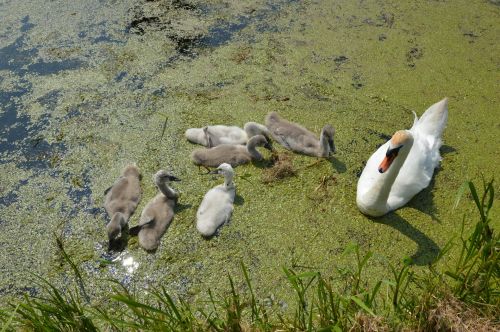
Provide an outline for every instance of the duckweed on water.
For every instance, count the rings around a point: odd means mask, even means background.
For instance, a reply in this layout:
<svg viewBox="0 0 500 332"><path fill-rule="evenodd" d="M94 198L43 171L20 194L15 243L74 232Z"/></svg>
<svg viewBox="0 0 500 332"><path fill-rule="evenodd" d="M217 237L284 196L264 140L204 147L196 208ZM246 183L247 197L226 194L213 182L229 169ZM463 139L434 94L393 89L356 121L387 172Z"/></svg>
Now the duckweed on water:
<svg viewBox="0 0 500 332"><path fill-rule="evenodd" d="M374 252L362 253L357 245L351 245L346 250L355 260L355 268L338 269L343 286L339 288L334 286L335 279L326 278L318 272L308 272L298 273L291 269L284 269L287 281L295 297L288 312L282 302L274 297L261 298L244 264L241 265L244 283L242 292L230 275L228 279L230 291L224 295L214 295L209 289L208 300L190 304L182 298L174 298L162 287L151 290L142 290L149 294L149 300L144 301L117 281L107 281L115 284L109 303L95 303L90 307L81 275L59 240L58 243L67 263L73 267L79 288L74 291L63 293L42 278L41 285L47 295L41 298L28 298L0 311L0 319L4 324L3 331L18 328L91 331L112 329L174 331L273 331L277 330L306 331L385 331L396 330L429 331L440 330L493 331L499 328L498 316L500 305L500 295L498 288L500 279L499 236L491 227L489 215L494 197L492 182L484 185L482 196L478 194L471 181L467 185L480 215L473 231L467 238L462 234L458 247L462 252L461 258L452 268L438 269L435 262L419 272L406 261L400 268L389 265L393 276L379 281L372 285L364 271ZM442 260L453 245L450 241L437 260Z"/></svg>
<svg viewBox="0 0 500 332"><path fill-rule="evenodd" d="M351 264L351 258L340 254L351 241L375 255L364 268L374 280L388 276L384 261L397 262L410 255L418 266L430 264L453 235L458 235L463 214L471 215L471 206L464 201L454 210L450 209L463 179L495 176L499 149L495 53L499 54L498 6L488 1L416 2L405 4L395 1L281 1L271 4L266 1L124 1L109 3L93 0L80 3L25 1L0 4L0 124L2 128L0 159L0 229L0 238L5 254L0 257L0 296L4 299L42 292L27 276L33 271L61 289L67 287L72 271L62 260L52 233L60 234L67 253L87 279L89 296L106 297L111 288L96 279L113 277L129 288L146 288L161 285L169 292L193 301L204 296L207 287L221 293L227 285L220 274L233 274L237 288L241 260L262 295L291 303L285 278L277 278L283 265L293 267L298 274L312 268L327 278L336 267ZM314 160L304 156L293 156L298 175L267 185L258 180L267 170L251 165L238 167L237 172L247 180L237 179L238 201L230 224L213 240L205 241L194 230L196 208L213 181L199 174L188 158L194 146L183 140L184 129L218 123L241 125L248 121L261 121L271 109L317 133L326 121L337 127L336 144L338 152L332 160L307 168ZM404 208L383 218L371 220L358 213L355 203L356 175L372 152L394 131L411 126L413 109L418 114L445 96L450 97L450 122L445 132L442 164L430 185ZM102 195L126 164L136 161L147 179L159 169L173 170L184 181L178 185L181 195L176 215L156 254L143 253L132 240L124 253L108 253ZM148 179L142 181L143 195L139 212L156 191ZM133 272L128 272L123 254L139 264ZM493 224L498 225L498 203L490 213ZM129 221L131 226L138 224L138 212Z"/></svg>

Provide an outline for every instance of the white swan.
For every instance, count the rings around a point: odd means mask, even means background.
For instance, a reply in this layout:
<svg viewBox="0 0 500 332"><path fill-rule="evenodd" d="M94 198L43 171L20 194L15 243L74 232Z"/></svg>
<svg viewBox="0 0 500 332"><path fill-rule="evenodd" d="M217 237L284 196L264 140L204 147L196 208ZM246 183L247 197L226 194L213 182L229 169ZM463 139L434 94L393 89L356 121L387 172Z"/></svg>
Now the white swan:
<svg viewBox="0 0 500 332"><path fill-rule="evenodd" d="M233 205L235 194L235 186L232 180L234 175L233 168L228 163L223 163L217 168L218 169L210 173L216 174L220 174L224 176L225 180L224 184L219 185L209 190L204 197L197 212L197 229L203 236L208 237L212 236L221 225L225 223L230 219L233 209Z"/></svg>
<svg viewBox="0 0 500 332"><path fill-rule="evenodd" d="M252 137L260 134L269 137L268 129L263 125L253 122L248 122L244 125L244 129L236 126L214 125L201 128L190 128L186 130L185 135L190 142L202 145L211 148L223 144L227 144L244 145Z"/></svg>
<svg viewBox="0 0 500 332"><path fill-rule="evenodd" d="M169 186L170 181L179 181L181 180L163 170L159 170L153 177L153 181L158 188L159 192L152 200L147 203L141 214L139 225L131 228L128 232L132 235L138 235L139 245L147 251L153 251L159 246L161 238L170 224L174 216L174 210L179 194Z"/></svg>
<svg viewBox="0 0 500 332"><path fill-rule="evenodd" d="M404 205L416 194L429 185L434 171L441 159L439 149L442 144L441 136L447 123L448 114L447 105L449 99L445 98L427 109L419 120L415 114L415 120L411 129L397 131L390 140L380 147L369 159L359 179L357 187L357 205L361 212L367 215L375 217L381 216Z"/></svg>

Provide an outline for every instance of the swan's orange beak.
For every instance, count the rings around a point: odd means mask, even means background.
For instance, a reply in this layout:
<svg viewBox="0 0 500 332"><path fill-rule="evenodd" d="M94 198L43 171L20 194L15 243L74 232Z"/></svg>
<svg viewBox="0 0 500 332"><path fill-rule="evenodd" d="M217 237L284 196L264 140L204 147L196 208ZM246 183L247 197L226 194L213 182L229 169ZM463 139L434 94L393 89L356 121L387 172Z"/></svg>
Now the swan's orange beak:
<svg viewBox="0 0 500 332"><path fill-rule="evenodd" d="M392 154L388 156L386 155L381 163L378 168L379 172L382 173L386 172L387 171L394 160L396 158L397 154Z"/></svg>
<svg viewBox="0 0 500 332"><path fill-rule="evenodd" d="M399 151L402 147L402 145L394 149L388 148L386 155L381 163L378 168L379 173L383 173L387 171L393 162L394 160L398 155Z"/></svg>

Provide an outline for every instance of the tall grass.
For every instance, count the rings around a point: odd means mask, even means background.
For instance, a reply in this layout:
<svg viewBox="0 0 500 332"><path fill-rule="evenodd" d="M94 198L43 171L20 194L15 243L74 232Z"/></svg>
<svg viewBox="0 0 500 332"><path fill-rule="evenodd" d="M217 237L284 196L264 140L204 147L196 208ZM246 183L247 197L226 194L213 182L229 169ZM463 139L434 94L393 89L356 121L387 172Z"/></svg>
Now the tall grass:
<svg viewBox="0 0 500 332"><path fill-rule="evenodd" d="M292 309L290 313L270 306L256 294L246 267L241 265L244 287L237 287L232 277L228 276L229 292L225 295L215 295L209 289L207 301L199 303L188 303L182 299L175 298L162 287L152 291L148 300L144 301L117 282L113 282L114 287L110 297L114 304L92 304L85 291L84 278L66 253L60 239L58 245L64 258L75 272L75 290L62 292L41 277L38 282L45 296L39 297L26 297L18 303L11 303L0 311L1 332L22 329L41 331L96 331L101 330L126 331L130 330L153 331L274 331L278 330L297 331L376 331L408 329L413 330L451 330L466 326L480 326L493 329L500 327L493 317L499 317L499 289L499 235L492 229L489 214L494 201L493 181L483 184L483 194L479 196L472 182L465 183L480 215L471 233L466 237L465 219L458 244L450 241L438 256L438 262L454 246L458 246L458 257L449 268L439 269L436 261L423 271L416 271L410 261L405 260L397 266L389 265L389 279L375 280L364 275L364 270L372 256L373 252L362 253L357 245L350 246L346 252L354 257L355 268L338 269L342 286L314 271L299 273L291 269L284 269L284 275L295 300L288 306ZM475 322L465 324L464 319ZM481 315L491 318L477 318Z"/></svg>
<svg viewBox="0 0 500 332"><path fill-rule="evenodd" d="M480 219L476 224L473 233L466 238L464 236L464 222L462 223L461 242L461 252L454 268L445 273L454 280L453 287L454 294L461 300L468 302L472 302L482 305L499 305L498 298L499 300L500 285L499 281L500 273L499 259L500 251L500 240L499 233L495 234L490 225L491 221L489 214L494 202L494 193L493 180L486 184L483 179L483 194L480 198L472 181L466 183L479 213Z"/></svg>

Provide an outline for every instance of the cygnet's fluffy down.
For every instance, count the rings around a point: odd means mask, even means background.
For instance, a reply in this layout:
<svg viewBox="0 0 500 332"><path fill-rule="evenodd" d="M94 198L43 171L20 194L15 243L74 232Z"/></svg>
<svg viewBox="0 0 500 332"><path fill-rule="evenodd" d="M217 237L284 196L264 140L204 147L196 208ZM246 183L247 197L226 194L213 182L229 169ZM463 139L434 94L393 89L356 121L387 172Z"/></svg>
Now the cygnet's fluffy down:
<svg viewBox="0 0 500 332"><path fill-rule="evenodd" d="M105 193L105 198L104 207L111 220L106 226L110 245L121 237L122 228L127 224L130 217L136 209L141 197L140 178L139 168L134 164L125 167L123 170L121 175L110 188L107 189Z"/></svg>
<svg viewBox="0 0 500 332"><path fill-rule="evenodd" d="M244 126L244 130L236 126L214 125L201 128L190 128L186 130L185 135L190 142L202 145L209 148L224 144L229 144L242 145L246 144L251 137L258 135L263 135L269 138L269 130L264 126L254 122L247 122Z"/></svg>
<svg viewBox="0 0 500 332"><path fill-rule="evenodd" d="M325 125L321 132L319 141L316 135L305 128L295 123L290 122L281 118L276 112L270 112L266 117L266 125L274 139L281 145L287 149L293 151L310 156L321 157L328 157L331 153L335 153L334 137L335 131L331 125Z"/></svg>
<svg viewBox="0 0 500 332"><path fill-rule="evenodd" d="M147 204L142 212L139 225L130 229L132 235L138 234L139 245L147 251L155 250L159 246L161 238L170 224L174 216L174 210L178 197L178 193L168 186L170 181L180 181L178 178L160 169L154 176L153 181L160 192Z"/></svg>
<svg viewBox="0 0 500 332"><path fill-rule="evenodd" d="M235 195L235 186L232 180L233 178L234 172L232 168L229 164L224 163L211 173L223 175L225 179L224 184L219 185L209 190L204 197L197 212L197 221L196 226L198 231L205 237L212 237L218 228L229 220L232 214Z"/></svg>
<svg viewBox="0 0 500 332"><path fill-rule="evenodd" d="M228 144L224 144L208 149L196 149L191 155L194 164L209 167L216 167L224 163L230 164L233 167L247 163L253 160L257 161L262 160L262 156L256 149L257 146L262 146L271 151L271 146L264 136L258 135L251 138L248 142L246 146Z"/></svg>

